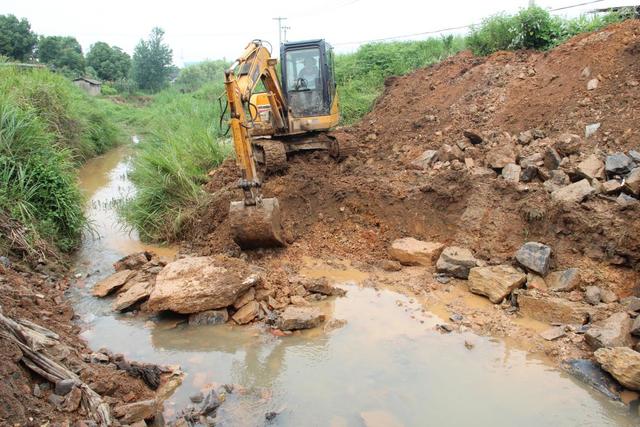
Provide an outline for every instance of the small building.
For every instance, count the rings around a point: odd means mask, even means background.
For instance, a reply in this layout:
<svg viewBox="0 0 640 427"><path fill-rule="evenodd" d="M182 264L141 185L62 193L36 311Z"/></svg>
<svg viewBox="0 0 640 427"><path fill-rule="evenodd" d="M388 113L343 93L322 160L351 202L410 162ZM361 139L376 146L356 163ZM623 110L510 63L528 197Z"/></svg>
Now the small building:
<svg viewBox="0 0 640 427"><path fill-rule="evenodd" d="M93 96L99 95L101 92L101 88L102 82L85 77L80 77L73 80L74 85L82 89L90 95Z"/></svg>

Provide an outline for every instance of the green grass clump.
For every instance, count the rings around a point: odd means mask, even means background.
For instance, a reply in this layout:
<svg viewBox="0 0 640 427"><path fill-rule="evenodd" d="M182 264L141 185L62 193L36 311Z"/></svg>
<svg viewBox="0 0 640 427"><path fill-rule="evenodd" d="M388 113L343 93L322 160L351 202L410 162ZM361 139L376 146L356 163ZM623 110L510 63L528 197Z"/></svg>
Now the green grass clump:
<svg viewBox="0 0 640 427"><path fill-rule="evenodd" d="M76 177L71 160L71 151L56 144L55 135L48 130L46 122L39 117L36 110L22 107L11 99L1 98L0 103L0 225L2 232L0 247L4 248L4 252L13 252L27 257L36 255L41 257L46 255L45 247L54 247L63 251L69 251L77 247L82 230L86 223L82 210L82 199L76 183Z"/></svg>
<svg viewBox="0 0 640 427"><path fill-rule="evenodd" d="M138 230L143 240L162 241L174 240L186 218L191 215L203 199L204 193L201 185L207 181L207 173L221 163L231 150L220 138L218 124L219 109L215 100L222 90L221 82L207 84L194 93L184 94L172 89L160 92L148 107L138 112L138 119L147 130L138 146L131 177L137 188L136 196L123 206L122 213L127 222Z"/></svg>
<svg viewBox="0 0 640 427"><path fill-rule="evenodd" d="M530 49L545 50L553 48L575 35L598 30L612 23L619 22L628 18L629 14L624 11L604 14L599 14L568 19L552 15L546 10L539 7L531 7L523 10L514 15L498 14L483 20L481 24L472 28L470 33L465 40L468 48L478 55L488 55L499 50L509 50Z"/></svg>
<svg viewBox="0 0 640 427"><path fill-rule="evenodd" d="M102 153L115 146L121 138L118 129L106 112L109 103L107 100L89 97L80 89L75 87L67 78L44 69L20 69L4 65L0 70L0 98L11 98L18 107L25 109L33 109L35 113L45 125L48 131L54 134L56 145L70 149L73 159L77 162L81 162L89 158Z"/></svg>

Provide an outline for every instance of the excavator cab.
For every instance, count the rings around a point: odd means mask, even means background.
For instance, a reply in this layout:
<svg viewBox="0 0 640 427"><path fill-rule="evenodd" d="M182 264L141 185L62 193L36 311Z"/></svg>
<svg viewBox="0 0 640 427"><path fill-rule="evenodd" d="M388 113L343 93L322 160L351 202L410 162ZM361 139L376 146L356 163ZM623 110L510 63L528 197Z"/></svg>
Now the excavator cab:
<svg viewBox="0 0 640 427"><path fill-rule="evenodd" d="M331 47L326 41L320 39L307 41L284 43L281 48L281 63L282 85L293 119L299 119L307 117L330 116L332 107L336 98L336 85L334 77L333 54ZM337 107L334 112L337 114Z"/></svg>

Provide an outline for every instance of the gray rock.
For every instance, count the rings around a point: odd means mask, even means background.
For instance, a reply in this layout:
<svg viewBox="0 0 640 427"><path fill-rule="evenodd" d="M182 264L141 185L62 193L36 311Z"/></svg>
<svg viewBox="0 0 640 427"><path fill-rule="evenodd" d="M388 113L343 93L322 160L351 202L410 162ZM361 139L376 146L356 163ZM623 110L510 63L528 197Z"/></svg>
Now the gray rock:
<svg viewBox="0 0 640 427"><path fill-rule="evenodd" d="M570 184L570 181L571 183L569 176L562 170L559 169L555 170L551 170L549 173L549 181L556 185L560 186L564 186Z"/></svg>
<svg viewBox="0 0 640 427"><path fill-rule="evenodd" d="M598 364L590 360L584 359L573 359L563 362L562 367L573 376L609 398L617 401L621 400L619 394L612 391L620 388L612 376L600 368Z"/></svg>
<svg viewBox="0 0 640 427"><path fill-rule="evenodd" d="M585 138L588 138L597 132L601 125L601 123L594 123L585 126Z"/></svg>
<svg viewBox="0 0 640 427"><path fill-rule="evenodd" d="M441 254L436 264L436 272L445 273L452 276L463 279L468 279L470 269L477 265L477 260L469 249L452 246L444 249Z"/></svg>
<svg viewBox="0 0 640 427"><path fill-rule="evenodd" d="M545 279L546 284L550 290L566 292L576 289L581 283L580 271L576 268L571 268L563 271L557 271L549 274Z"/></svg>
<svg viewBox="0 0 640 427"><path fill-rule="evenodd" d="M529 130L528 131L522 132L519 134L518 139L518 143L523 145L527 145L528 144L532 141L534 137L532 132L533 131Z"/></svg>
<svg viewBox="0 0 640 427"><path fill-rule="evenodd" d="M635 318L632 325L630 333L635 336L640 336L640 316L639 316Z"/></svg>
<svg viewBox="0 0 640 427"><path fill-rule="evenodd" d="M580 203L589 195L595 191L586 178L582 180L553 191L551 195L554 200L563 203Z"/></svg>
<svg viewBox="0 0 640 427"><path fill-rule="evenodd" d="M95 352L90 355L90 359L91 363L109 364L109 357L105 354L97 352Z"/></svg>
<svg viewBox="0 0 640 427"><path fill-rule="evenodd" d="M412 165L420 169L426 169L430 168L433 163L438 160L438 152L435 150L426 150L417 158L411 162Z"/></svg>
<svg viewBox="0 0 640 427"><path fill-rule="evenodd" d="M606 347L629 346L633 344L630 333L632 325L632 321L625 312L620 312L612 315L607 319L594 323L585 335L585 340L594 350L599 348Z"/></svg>
<svg viewBox="0 0 640 427"><path fill-rule="evenodd" d="M616 202L617 203L622 206L625 206L633 204L638 203L638 200L628 194L622 193L617 197Z"/></svg>
<svg viewBox="0 0 640 427"><path fill-rule="evenodd" d="M32 392L35 397L40 398L43 396L43 393L39 385L38 384L34 384L33 391L34 392Z"/></svg>
<svg viewBox="0 0 640 427"><path fill-rule="evenodd" d="M552 251L550 247L541 243L535 242L527 242L519 248L516 254L516 260L524 267L545 277L549 270L551 255Z"/></svg>
<svg viewBox="0 0 640 427"><path fill-rule="evenodd" d="M618 152L611 155L607 156L605 164L605 169L608 174L613 175L625 175L630 172L633 166L632 160L622 152Z"/></svg>
<svg viewBox="0 0 640 427"><path fill-rule="evenodd" d="M538 170L536 166L531 165L527 165L522 171L520 179L523 182L530 182L534 180L536 178Z"/></svg>
<svg viewBox="0 0 640 427"><path fill-rule="evenodd" d="M189 396L190 401L194 403L199 403L203 401L204 400L204 396L202 392L197 392Z"/></svg>
<svg viewBox="0 0 640 427"><path fill-rule="evenodd" d="M57 381L55 385L54 391L56 395L64 396L68 394L74 386L76 383L76 381L72 379L62 379L64 380Z"/></svg>
<svg viewBox="0 0 640 427"><path fill-rule="evenodd" d="M628 156L637 164L640 165L640 152L639 152L635 150L631 150L628 152Z"/></svg>
<svg viewBox="0 0 640 427"><path fill-rule="evenodd" d="M640 298L635 296L631 296L623 299L619 302L629 311L633 311L636 312L640 311Z"/></svg>
<svg viewBox="0 0 640 427"><path fill-rule="evenodd" d="M287 306L281 314L277 322L278 328L284 331L313 328L317 326L325 320L325 316L318 308L312 307Z"/></svg>
<svg viewBox="0 0 640 427"><path fill-rule="evenodd" d="M10 268L12 264L8 257L4 256L0 256L0 265L4 266L6 268Z"/></svg>
<svg viewBox="0 0 640 427"><path fill-rule="evenodd" d="M520 181L521 167L518 165L511 163L505 166L502 170L501 176L507 181L517 183Z"/></svg>
<svg viewBox="0 0 640 427"><path fill-rule="evenodd" d="M585 299L589 304L594 305L598 305L601 301L601 291L599 287L595 286L587 286L585 292Z"/></svg>
<svg viewBox="0 0 640 427"><path fill-rule="evenodd" d="M538 167L544 165L544 157L542 154L538 153L534 153L534 154L528 156L521 159L520 161L520 165L524 168L528 167L529 166L534 166Z"/></svg>
<svg viewBox="0 0 640 427"><path fill-rule="evenodd" d="M222 404L219 397L215 390L210 390L203 402L200 409L200 414L205 416L213 414L218 408Z"/></svg>
<svg viewBox="0 0 640 427"><path fill-rule="evenodd" d="M190 315L188 321L189 325L216 325L223 324L227 322L229 317L227 309L221 309L219 310L208 310L203 312Z"/></svg>
<svg viewBox="0 0 640 427"><path fill-rule="evenodd" d="M562 158L558 152L552 147L548 147L544 155L544 165L547 169L552 170L558 169L562 160Z"/></svg>

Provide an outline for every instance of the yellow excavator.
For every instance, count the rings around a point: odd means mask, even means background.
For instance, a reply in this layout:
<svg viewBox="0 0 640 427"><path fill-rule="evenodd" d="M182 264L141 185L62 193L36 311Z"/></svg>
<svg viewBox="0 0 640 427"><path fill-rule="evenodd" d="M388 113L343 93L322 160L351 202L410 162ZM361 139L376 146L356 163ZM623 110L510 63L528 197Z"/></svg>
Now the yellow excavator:
<svg viewBox="0 0 640 427"><path fill-rule="evenodd" d="M278 60L272 57L269 42L254 40L248 44L241 56L225 72L225 90L229 115L229 127L231 131L237 161L241 174L238 186L243 192L243 200L231 202L229 216L234 241L243 249L280 246L285 244L280 216L279 204L277 198L263 198L261 188L264 176L287 168L287 158L296 152L311 150L327 150L334 159L342 159L354 153L355 147L347 142L340 143L326 132L339 123L339 105L336 87L332 48L324 39L282 43L280 55L281 60L280 79L277 71ZM262 88L261 92L256 91L261 82Z"/></svg>

